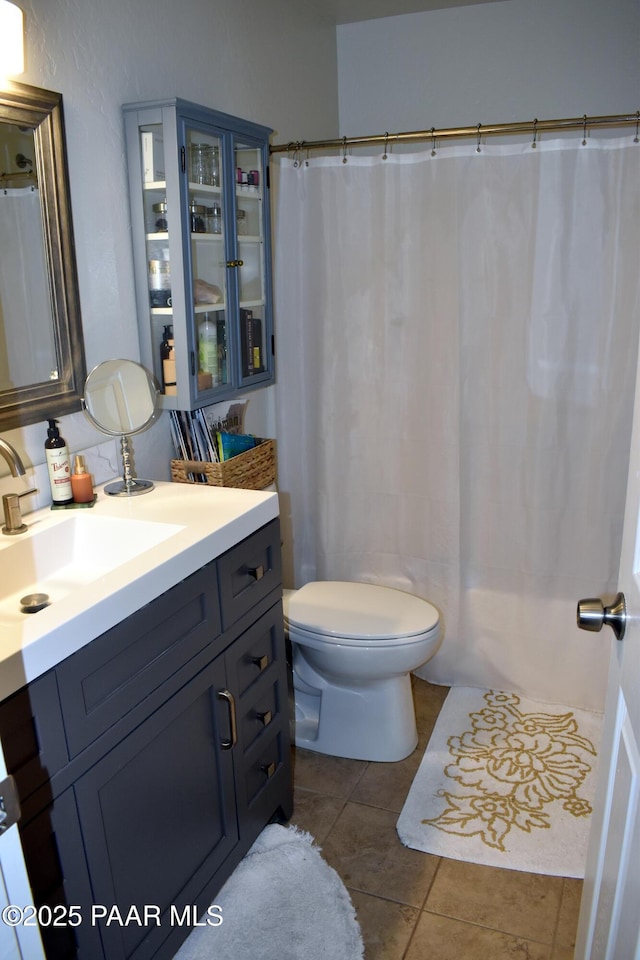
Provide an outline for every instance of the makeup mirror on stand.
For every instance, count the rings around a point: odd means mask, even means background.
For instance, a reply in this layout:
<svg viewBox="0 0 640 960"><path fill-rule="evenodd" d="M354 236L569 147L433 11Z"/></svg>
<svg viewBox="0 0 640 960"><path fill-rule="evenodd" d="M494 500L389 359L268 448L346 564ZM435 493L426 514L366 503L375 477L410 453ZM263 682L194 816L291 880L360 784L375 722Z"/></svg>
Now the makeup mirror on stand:
<svg viewBox="0 0 640 960"><path fill-rule="evenodd" d="M109 484L105 487L105 493L115 496L131 496L143 494L152 490L154 486L152 481L136 478L132 475L129 442L129 437L141 432L151 424L156 416L159 388L149 371L139 363L124 359L116 359L99 363L86 378L82 406L84 413L93 426L109 436L120 437L123 466L123 479Z"/></svg>

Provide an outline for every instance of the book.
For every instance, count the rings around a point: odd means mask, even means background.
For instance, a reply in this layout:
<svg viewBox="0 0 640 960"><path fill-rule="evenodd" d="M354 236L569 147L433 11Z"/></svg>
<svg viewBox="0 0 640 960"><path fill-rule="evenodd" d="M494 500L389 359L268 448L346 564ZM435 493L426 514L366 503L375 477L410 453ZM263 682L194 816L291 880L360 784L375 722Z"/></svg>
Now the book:
<svg viewBox="0 0 640 960"><path fill-rule="evenodd" d="M164 156L164 147L162 138L159 133L152 131L141 131L141 138L142 163L143 171L143 182L146 183L165 181Z"/></svg>
<svg viewBox="0 0 640 960"><path fill-rule="evenodd" d="M253 317L253 310L241 308L240 313L242 373L244 377L250 376L263 371L262 358L262 322L260 318Z"/></svg>

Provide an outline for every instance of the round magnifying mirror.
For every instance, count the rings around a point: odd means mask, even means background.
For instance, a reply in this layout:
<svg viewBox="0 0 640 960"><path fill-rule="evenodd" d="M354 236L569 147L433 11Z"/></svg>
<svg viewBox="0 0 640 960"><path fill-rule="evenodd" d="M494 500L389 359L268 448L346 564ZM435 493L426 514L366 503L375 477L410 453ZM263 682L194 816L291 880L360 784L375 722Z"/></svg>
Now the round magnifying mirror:
<svg viewBox="0 0 640 960"><path fill-rule="evenodd" d="M107 494L119 496L130 496L148 492L154 487L153 482L132 477L128 438L146 429L156 417L159 389L154 379L147 369L137 362L124 359L116 359L99 363L86 378L82 403L84 413L95 427L107 435L120 437L123 463L123 480L108 484L104 489Z"/></svg>

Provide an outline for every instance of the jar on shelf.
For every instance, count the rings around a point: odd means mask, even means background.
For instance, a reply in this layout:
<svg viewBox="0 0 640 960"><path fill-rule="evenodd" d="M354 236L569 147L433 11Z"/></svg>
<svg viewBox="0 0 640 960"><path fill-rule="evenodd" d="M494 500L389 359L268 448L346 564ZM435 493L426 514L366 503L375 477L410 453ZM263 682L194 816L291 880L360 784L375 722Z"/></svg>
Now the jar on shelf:
<svg viewBox="0 0 640 960"><path fill-rule="evenodd" d="M167 208L167 202L165 198L163 201L156 203L152 205L152 228L150 232L162 233L168 231Z"/></svg>
<svg viewBox="0 0 640 960"><path fill-rule="evenodd" d="M221 234L222 230L222 219L221 206L216 204L206 210L206 224L207 232L217 234Z"/></svg>
<svg viewBox="0 0 640 960"><path fill-rule="evenodd" d="M203 233L207 231L206 221L207 211L205 206L194 203L190 203L189 207L190 219L190 229L191 233Z"/></svg>
<svg viewBox="0 0 640 960"><path fill-rule="evenodd" d="M191 143L189 150L190 163L189 172L189 178L190 182L204 185L219 186L218 148L208 143Z"/></svg>
<svg viewBox="0 0 640 960"><path fill-rule="evenodd" d="M164 258L150 259L148 272L149 280L149 284L150 304L152 308L164 308L172 306L170 263L167 254Z"/></svg>
<svg viewBox="0 0 640 960"><path fill-rule="evenodd" d="M239 209L236 212L236 227L238 236L244 236L248 234L246 211Z"/></svg>

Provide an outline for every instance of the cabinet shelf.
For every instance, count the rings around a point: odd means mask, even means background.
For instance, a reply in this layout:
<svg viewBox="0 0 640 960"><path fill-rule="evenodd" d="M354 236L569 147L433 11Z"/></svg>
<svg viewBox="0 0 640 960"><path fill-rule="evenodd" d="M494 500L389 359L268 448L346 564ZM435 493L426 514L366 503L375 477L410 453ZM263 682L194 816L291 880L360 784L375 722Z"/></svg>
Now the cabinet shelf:
<svg viewBox="0 0 640 960"><path fill-rule="evenodd" d="M224 312L226 307L225 302L214 304L197 304L194 308L194 313L199 314L210 312Z"/></svg>
<svg viewBox="0 0 640 960"><path fill-rule="evenodd" d="M212 185L192 182L188 182L188 188L190 193L196 193L213 195L219 197L221 193L221 187Z"/></svg>

